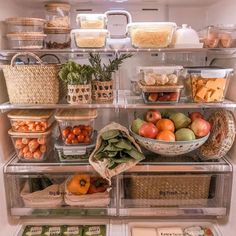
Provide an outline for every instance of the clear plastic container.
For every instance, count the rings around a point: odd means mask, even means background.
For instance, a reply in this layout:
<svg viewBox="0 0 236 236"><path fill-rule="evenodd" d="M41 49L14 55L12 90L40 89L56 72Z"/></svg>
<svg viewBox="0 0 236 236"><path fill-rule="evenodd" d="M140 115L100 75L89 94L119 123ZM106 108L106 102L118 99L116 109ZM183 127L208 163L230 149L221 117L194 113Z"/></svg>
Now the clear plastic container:
<svg viewBox="0 0 236 236"><path fill-rule="evenodd" d="M95 147L96 139L96 135L97 137L96 130L95 133L93 135L93 139L92 144L80 146L69 146L64 144L62 140L57 140L55 144L55 148L58 154L58 155L60 162L88 162L89 155L90 155Z"/></svg>
<svg viewBox="0 0 236 236"><path fill-rule="evenodd" d="M233 69L227 69L207 68L186 68L185 77L186 81L185 82L186 94L189 99L194 102L202 102L206 103L219 102L223 102L225 97L230 79L233 74Z"/></svg>
<svg viewBox="0 0 236 236"><path fill-rule="evenodd" d="M78 110L72 109L63 109L58 111L55 115L56 120L58 121L61 133L62 139L66 145L78 145L91 144L94 128L95 120L97 116L97 110L95 109L82 109Z"/></svg>
<svg viewBox="0 0 236 236"><path fill-rule="evenodd" d="M151 92L149 91L143 90L142 94L144 102L147 104L151 104L170 103L178 103L181 96L181 92L183 88L183 86L179 85L181 86L163 86L159 87Z"/></svg>
<svg viewBox="0 0 236 236"><path fill-rule="evenodd" d="M17 34L7 34L7 36L10 50L11 49L42 49L43 47L43 43L46 36L45 34L33 34L19 33Z"/></svg>
<svg viewBox="0 0 236 236"><path fill-rule="evenodd" d="M78 26L82 29L105 29L107 26L107 16L104 14L78 14L76 20Z"/></svg>
<svg viewBox="0 0 236 236"><path fill-rule="evenodd" d="M16 153L18 157L21 161L30 162L41 162L46 160L47 156L47 155L50 151L51 143L50 145L50 140L51 130L46 131L48 132L40 133L24 133L14 132L11 128L8 132L11 137Z"/></svg>
<svg viewBox="0 0 236 236"><path fill-rule="evenodd" d="M79 48L102 48L106 46L106 39L108 35L108 31L104 29L79 29L77 30L72 30L71 33L71 38L73 38L76 46Z"/></svg>
<svg viewBox="0 0 236 236"><path fill-rule="evenodd" d="M158 66L154 67L138 67L137 70L138 74L140 74L140 78L144 80L147 86L148 85L164 86L169 85L176 85L178 82L180 71L184 68L181 66Z"/></svg>
<svg viewBox="0 0 236 236"><path fill-rule="evenodd" d="M46 27L49 28L62 28L66 29L70 28L70 11L71 7L69 4L65 3L61 3L57 2L59 3L47 3L45 6L46 14L45 12L46 22L47 20Z"/></svg>
<svg viewBox="0 0 236 236"><path fill-rule="evenodd" d="M136 48L163 48L168 47L171 43L173 34L176 28L177 27L175 23L169 22L142 22L138 23L131 23L127 25L127 31L128 33L131 38L132 46Z"/></svg>
<svg viewBox="0 0 236 236"><path fill-rule="evenodd" d="M235 47L236 45L236 25L218 25L216 26L220 29L219 30L220 46L224 48L228 48Z"/></svg>
<svg viewBox="0 0 236 236"><path fill-rule="evenodd" d="M15 18L10 18L6 19L8 33L27 33L25 32L32 33L43 33L44 25L46 21L43 19L37 18L19 17L13 17Z"/></svg>
<svg viewBox="0 0 236 236"><path fill-rule="evenodd" d="M53 111L51 110L14 110L8 113L8 117L10 120L13 132L17 132L26 133L43 132L47 131L51 126L54 120Z"/></svg>
<svg viewBox="0 0 236 236"><path fill-rule="evenodd" d="M49 49L61 49L70 48L71 44L70 29L55 29L45 28L45 31L44 31L47 35L46 39L45 40L45 47Z"/></svg>

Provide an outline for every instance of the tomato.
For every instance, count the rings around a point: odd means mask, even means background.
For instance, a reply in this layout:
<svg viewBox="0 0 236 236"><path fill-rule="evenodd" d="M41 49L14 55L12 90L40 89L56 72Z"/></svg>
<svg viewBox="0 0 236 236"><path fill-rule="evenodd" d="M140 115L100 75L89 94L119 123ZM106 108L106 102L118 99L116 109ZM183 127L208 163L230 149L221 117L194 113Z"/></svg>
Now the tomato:
<svg viewBox="0 0 236 236"><path fill-rule="evenodd" d="M176 101L178 97L178 93L177 92L173 92L169 94L170 98L170 101Z"/></svg>
<svg viewBox="0 0 236 236"><path fill-rule="evenodd" d="M78 127L74 127L73 130L73 134L79 136L77 135L81 134L81 129Z"/></svg>
<svg viewBox="0 0 236 236"><path fill-rule="evenodd" d="M84 129L88 131L92 131L93 128L89 125L86 125Z"/></svg>
<svg viewBox="0 0 236 236"><path fill-rule="evenodd" d="M77 138L77 139L79 143L83 143L85 138L84 135L80 134Z"/></svg>
<svg viewBox="0 0 236 236"><path fill-rule="evenodd" d="M74 140L76 136L72 133L70 133L67 138L72 141L73 140Z"/></svg>
<svg viewBox="0 0 236 236"><path fill-rule="evenodd" d="M70 133L70 129L67 128L62 131L62 136L65 138L67 138Z"/></svg>
<svg viewBox="0 0 236 236"><path fill-rule="evenodd" d="M37 140L39 144L46 144L46 138L44 137L40 137L42 138L38 138L38 140Z"/></svg>
<svg viewBox="0 0 236 236"><path fill-rule="evenodd" d="M86 130L82 130L82 135L86 136L84 137L89 136L89 132Z"/></svg>
<svg viewBox="0 0 236 236"><path fill-rule="evenodd" d="M85 129L85 125L79 125L79 127L82 131L83 130Z"/></svg>
<svg viewBox="0 0 236 236"><path fill-rule="evenodd" d="M79 142L77 138L76 138L72 140L72 144L78 144Z"/></svg>
<svg viewBox="0 0 236 236"><path fill-rule="evenodd" d="M65 141L66 144L72 144L72 140L71 140L67 138Z"/></svg>
<svg viewBox="0 0 236 236"><path fill-rule="evenodd" d="M84 138L84 143L88 144L89 143L91 142L90 136L89 138L88 136Z"/></svg>

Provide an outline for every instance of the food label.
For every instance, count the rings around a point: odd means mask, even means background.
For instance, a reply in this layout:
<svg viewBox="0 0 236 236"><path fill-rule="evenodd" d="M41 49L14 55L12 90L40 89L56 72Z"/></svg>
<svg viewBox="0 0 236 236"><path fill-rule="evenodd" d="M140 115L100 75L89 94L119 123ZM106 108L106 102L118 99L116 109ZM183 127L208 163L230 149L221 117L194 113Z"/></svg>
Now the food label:
<svg viewBox="0 0 236 236"><path fill-rule="evenodd" d="M225 78L226 76L226 71L222 70L202 70L201 73L201 77L204 78Z"/></svg>
<svg viewBox="0 0 236 236"><path fill-rule="evenodd" d="M60 235L61 231L61 228L59 227L50 227L49 230L49 235L52 236L56 235Z"/></svg>
<svg viewBox="0 0 236 236"><path fill-rule="evenodd" d="M94 227L89 227L87 233L86 231L86 235L97 235L101 233L100 227L98 226L92 226Z"/></svg>
<svg viewBox="0 0 236 236"><path fill-rule="evenodd" d="M79 227L77 226L68 226L67 229L67 233L70 235L78 235L79 233Z"/></svg>
<svg viewBox="0 0 236 236"><path fill-rule="evenodd" d="M39 227L35 226L37 227L31 227L30 232L32 236L34 235L38 235L42 234L42 227L38 226Z"/></svg>
<svg viewBox="0 0 236 236"><path fill-rule="evenodd" d="M181 228L165 228L161 229L158 229L158 236L183 236L183 232Z"/></svg>

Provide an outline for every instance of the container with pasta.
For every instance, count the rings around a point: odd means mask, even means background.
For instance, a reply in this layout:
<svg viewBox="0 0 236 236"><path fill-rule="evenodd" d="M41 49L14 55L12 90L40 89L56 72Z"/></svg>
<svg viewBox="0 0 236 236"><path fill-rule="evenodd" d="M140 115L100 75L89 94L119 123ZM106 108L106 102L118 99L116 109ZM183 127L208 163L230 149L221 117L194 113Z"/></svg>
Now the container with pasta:
<svg viewBox="0 0 236 236"><path fill-rule="evenodd" d="M172 22L143 22L145 23L139 22L141 23L131 23L127 25L127 30L130 37L131 38L132 46L136 48L163 48L168 47L171 43L173 34L176 28L176 24Z"/></svg>

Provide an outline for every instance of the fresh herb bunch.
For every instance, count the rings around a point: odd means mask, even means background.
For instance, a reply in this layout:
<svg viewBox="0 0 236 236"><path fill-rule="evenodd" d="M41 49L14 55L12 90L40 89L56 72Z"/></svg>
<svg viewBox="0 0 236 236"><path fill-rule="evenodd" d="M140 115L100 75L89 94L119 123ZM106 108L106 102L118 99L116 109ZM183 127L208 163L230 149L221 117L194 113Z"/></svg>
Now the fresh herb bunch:
<svg viewBox="0 0 236 236"><path fill-rule="evenodd" d="M92 67L93 67L94 73L93 73L96 80L101 81L108 81L112 80L112 73L118 70L120 65L122 64L124 60L131 57L133 55L131 54L123 54L119 56L116 56L116 58L112 60L110 58L108 65L102 63L101 56L98 54L94 54L90 53L89 56L89 61Z"/></svg>
<svg viewBox="0 0 236 236"><path fill-rule="evenodd" d="M62 67L59 73L59 76L61 80L70 85L85 85L90 83L92 79L92 75L94 72L93 68L89 65L82 65L78 64L73 61L67 61Z"/></svg>

